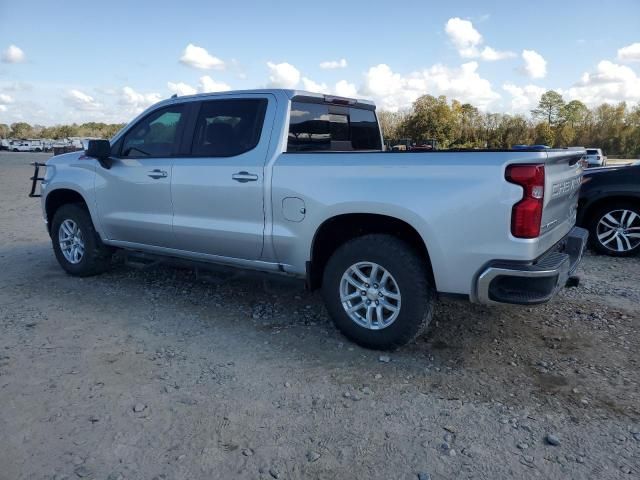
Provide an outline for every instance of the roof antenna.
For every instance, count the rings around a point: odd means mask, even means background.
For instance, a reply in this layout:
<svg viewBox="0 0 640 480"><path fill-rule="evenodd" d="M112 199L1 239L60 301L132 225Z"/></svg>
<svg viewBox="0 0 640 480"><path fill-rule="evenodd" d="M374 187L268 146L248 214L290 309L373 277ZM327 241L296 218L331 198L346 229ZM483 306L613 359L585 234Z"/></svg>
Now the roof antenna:
<svg viewBox="0 0 640 480"><path fill-rule="evenodd" d="M173 99L178 97L177 93L175 93L169 98Z"/></svg>

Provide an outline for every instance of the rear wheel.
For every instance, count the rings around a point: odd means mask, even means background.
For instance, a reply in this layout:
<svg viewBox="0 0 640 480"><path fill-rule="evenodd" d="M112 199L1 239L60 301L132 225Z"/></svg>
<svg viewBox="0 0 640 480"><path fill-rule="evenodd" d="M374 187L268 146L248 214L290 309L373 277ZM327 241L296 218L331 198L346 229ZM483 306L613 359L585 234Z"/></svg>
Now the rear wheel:
<svg viewBox="0 0 640 480"><path fill-rule="evenodd" d="M370 234L350 240L337 249L327 263L323 279L323 294L327 308L337 328L348 338L364 347L384 350L397 348L413 340L429 323L433 315L434 290L429 281L425 259L408 244L393 236L381 234Z"/></svg>
<svg viewBox="0 0 640 480"><path fill-rule="evenodd" d="M103 272L109 268L112 250L102 243L93 225L89 214L86 209L77 204L67 204L60 207L54 214L51 229L51 236L55 255L60 265L69 274L82 277L95 275Z"/></svg>
<svg viewBox="0 0 640 480"><path fill-rule="evenodd" d="M640 206L629 202L622 201L610 203L598 208L594 213L590 222L590 240L594 249L601 253L613 256L629 256L640 252Z"/></svg>

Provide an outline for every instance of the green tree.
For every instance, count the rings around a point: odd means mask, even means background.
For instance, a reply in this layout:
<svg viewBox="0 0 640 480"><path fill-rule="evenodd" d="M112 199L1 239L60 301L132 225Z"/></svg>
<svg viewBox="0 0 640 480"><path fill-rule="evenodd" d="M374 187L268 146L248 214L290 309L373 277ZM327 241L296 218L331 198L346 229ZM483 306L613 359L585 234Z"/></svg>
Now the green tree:
<svg viewBox="0 0 640 480"><path fill-rule="evenodd" d="M403 131L407 136L415 140L436 139L440 147L446 148L451 144L455 125L454 116L445 96L434 97L430 95L423 95L416 100L413 105L413 110L407 118L404 126Z"/></svg>
<svg viewBox="0 0 640 480"><path fill-rule="evenodd" d="M553 146L554 140L554 133L549 123L545 122L541 122L536 125L534 131L535 144L545 145L549 146Z"/></svg>
<svg viewBox="0 0 640 480"><path fill-rule="evenodd" d="M11 124L11 129L10 136L16 138L28 138L32 136L32 129L31 125L25 122L18 122Z"/></svg>
<svg viewBox="0 0 640 480"><path fill-rule="evenodd" d="M530 111L532 112L533 117L542 120L546 120L549 125L554 126L557 124L561 117L561 113L565 104L562 96L553 90L549 90L542 95L537 108Z"/></svg>
<svg viewBox="0 0 640 480"><path fill-rule="evenodd" d="M10 127L6 124L0 124L0 138L8 138L10 133Z"/></svg>
<svg viewBox="0 0 640 480"><path fill-rule="evenodd" d="M589 110L585 104L578 100L573 100L563 106L560 112L560 118L563 123L567 123L574 129L575 129L584 124L587 119L589 114Z"/></svg>

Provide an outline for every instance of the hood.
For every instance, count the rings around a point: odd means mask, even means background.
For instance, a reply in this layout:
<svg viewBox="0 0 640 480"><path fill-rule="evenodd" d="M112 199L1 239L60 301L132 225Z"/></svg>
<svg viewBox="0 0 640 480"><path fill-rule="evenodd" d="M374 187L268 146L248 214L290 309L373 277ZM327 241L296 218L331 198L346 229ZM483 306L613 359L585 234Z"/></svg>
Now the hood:
<svg viewBox="0 0 640 480"><path fill-rule="evenodd" d="M598 167L585 169L583 173L584 176L588 176L600 174L605 174L609 172L617 171L621 169L627 168L633 164L625 164L623 165L615 165L603 167Z"/></svg>
<svg viewBox="0 0 640 480"><path fill-rule="evenodd" d="M84 149L79 151L71 152L50 157L45 164L50 165L54 165L69 164L77 161L80 157L85 155Z"/></svg>

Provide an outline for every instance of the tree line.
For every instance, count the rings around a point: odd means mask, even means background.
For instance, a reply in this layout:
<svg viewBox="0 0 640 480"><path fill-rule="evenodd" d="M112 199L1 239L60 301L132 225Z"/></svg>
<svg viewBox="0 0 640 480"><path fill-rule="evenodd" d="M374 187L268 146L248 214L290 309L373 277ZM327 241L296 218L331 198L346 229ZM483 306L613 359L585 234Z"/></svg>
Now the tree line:
<svg viewBox="0 0 640 480"><path fill-rule="evenodd" d="M631 158L640 157L640 104L630 108L624 101L614 105L605 103L591 109L579 100L565 101L559 93L551 90L544 93L530 117L519 114L483 113L475 106L455 100L450 101L444 96L423 95L416 100L410 109L397 112L379 111L378 116L385 139L437 140L439 148L490 148L505 149L517 144L542 144L554 147L580 146L602 148L607 154ZM0 138L46 138L57 139L73 137L89 137L110 138L125 125L94 122L46 127L18 122L10 125L0 124Z"/></svg>
<svg viewBox="0 0 640 480"><path fill-rule="evenodd" d="M631 158L640 157L640 104L631 108L624 102L613 105L605 103L591 109L579 100L565 101L560 94L554 91L546 91L541 97L537 107L531 110L531 116L496 113L482 113L475 106L455 100L450 101L444 96L423 95L416 100L410 109L397 112L379 111L378 116L385 139L437 140L439 148L487 148L506 149L518 144L541 144L559 148L573 146L595 147L602 148L607 154Z"/></svg>
<svg viewBox="0 0 640 480"><path fill-rule="evenodd" d="M17 122L10 125L0 123L0 138L8 138L25 139L29 138L57 139L61 139L73 137L85 137L110 138L114 136L125 124L108 124L100 122L89 122L81 124L61 125L46 127L39 125L31 125L25 122Z"/></svg>

